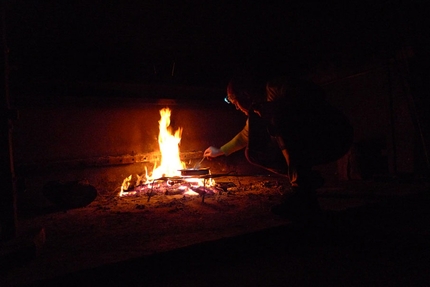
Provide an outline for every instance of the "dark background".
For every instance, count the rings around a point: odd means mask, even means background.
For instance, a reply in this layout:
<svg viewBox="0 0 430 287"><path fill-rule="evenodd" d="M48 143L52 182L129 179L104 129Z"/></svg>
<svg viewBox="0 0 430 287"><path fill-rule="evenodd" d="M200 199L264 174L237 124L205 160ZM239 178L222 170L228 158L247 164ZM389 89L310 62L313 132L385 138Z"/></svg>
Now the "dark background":
<svg viewBox="0 0 430 287"><path fill-rule="evenodd" d="M198 109L215 111L211 120L223 122L220 117L236 113L233 106L224 105L225 88L232 74L239 69L251 69L259 71L263 79L287 73L311 79L326 89L328 100L348 116L355 130L355 141L367 148L362 152L368 159L383 158L380 165L410 172L417 165L428 166L427 153L430 136L429 63L429 38L426 20L429 13L425 1L416 0L408 1L386 0L382 1L241 1L233 2L211 1L100 1L36 1L10 0L3 1L9 61L10 96L13 105L21 114L20 121L15 124L15 144L23 160L28 161L36 154L58 157L85 158L91 155L100 155L99 139L92 139L94 132L105 138L106 155L119 155L145 151L152 144L141 141L153 139L144 135L151 129L129 119L132 113L130 109L121 109L119 105L138 106L136 98L142 99L144 108L147 102L159 104L161 99L175 99L186 109L196 102ZM189 127L185 130L196 130L201 143L189 135L184 136L196 145L187 146L189 150L202 149L209 145L221 145L240 128L222 129L215 135L216 125L202 121L207 119L205 112L199 120L200 127ZM70 131L75 131L73 141L88 143L89 147L70 152ZM197 123L194 105L187 116L177 117L188 123ZM119 137L116 129L129 131L130 121L135 130ZM154 123L159 114L157 105L153 110ZM51 113L45 110L46 105L56 107ZM174 112L180 114L178 106Z"/></svg>
<svg viewBox="0 0 430 287"><path fill-rule="evenodd" d="M427 41L425 23L427 12L423 1L295 1L241 1L224 3L220 1L126 1L32 1L16 0L6 2L6 26L11 76L11 83L17 85L46 82L126 82L130 83L224 87L230 76L237 68L250 67L263 71L268 77L282 73L290 73L307 76L320 72L324 74L330 66L339 69L360 70L364 62L389 61L403 46L414 46L414 53L426 53L423 45Z"/></svg>

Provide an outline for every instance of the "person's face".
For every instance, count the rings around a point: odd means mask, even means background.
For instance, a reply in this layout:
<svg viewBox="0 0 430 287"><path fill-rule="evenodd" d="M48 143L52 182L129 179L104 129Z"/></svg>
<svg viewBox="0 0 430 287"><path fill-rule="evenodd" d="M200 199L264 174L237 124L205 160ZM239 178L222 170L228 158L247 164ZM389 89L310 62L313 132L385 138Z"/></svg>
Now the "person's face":
<svg viewBox="0 0 430 287"><path fill-rule="evenodd" d="M235 105L236 109L241 111L246 115L248 116L248 112L249 112L247 108L243 107L240 103L236 98L234 95L228 93L228 98L229 102Z"/></svg>

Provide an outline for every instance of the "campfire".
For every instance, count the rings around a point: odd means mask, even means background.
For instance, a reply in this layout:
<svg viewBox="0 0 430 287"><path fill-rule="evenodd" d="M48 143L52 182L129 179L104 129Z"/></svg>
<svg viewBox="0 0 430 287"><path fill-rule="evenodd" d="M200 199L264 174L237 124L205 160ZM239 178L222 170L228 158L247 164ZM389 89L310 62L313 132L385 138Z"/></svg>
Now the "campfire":
<svg viewBox="0 0 430 287"><path fill-rule="evenodd" d="M119 196L132 196L146 195L150 197L158 194L171 195L175 195L179 194L192 196L199 195L203 196L208 195L213 195L221 191L220 187L216 186L215 181L209 171L209 169L187 168L186 164L180 160L180 146L182 131L181 127L174 131L170 124L171 109L167 108L160 109L159 131L158 140L161 156L161 161L158 166L156 161L151 172L145 167L144 173L129 176L124 179L120 191Z"/></svg>

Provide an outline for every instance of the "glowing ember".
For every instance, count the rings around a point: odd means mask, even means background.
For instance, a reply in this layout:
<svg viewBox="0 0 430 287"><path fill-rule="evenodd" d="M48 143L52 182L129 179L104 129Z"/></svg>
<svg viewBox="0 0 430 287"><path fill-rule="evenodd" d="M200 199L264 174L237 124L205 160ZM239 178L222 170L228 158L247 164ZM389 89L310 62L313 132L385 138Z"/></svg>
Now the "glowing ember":
<svg viewBox="0 0 430 287"><path fill-rule="evenodd" d="M158 141L161 154L161 162L159 166L155 163L151 176L145 167L145 175L137 175L137 179L134 185L132 183L132 175L124 179L121 187L120 196L138 194L136 193L152 194L154 193L200 195L216 193L216 188L212 188L215 184L214 179L185 178L181 178L181 174L180 170L186 168L185 163L180 161L180 152L179 148L182 132L182 128L178 128L173 134L170 125L170 120L171 110L167 108L160 110L159 131Z"/></svg>

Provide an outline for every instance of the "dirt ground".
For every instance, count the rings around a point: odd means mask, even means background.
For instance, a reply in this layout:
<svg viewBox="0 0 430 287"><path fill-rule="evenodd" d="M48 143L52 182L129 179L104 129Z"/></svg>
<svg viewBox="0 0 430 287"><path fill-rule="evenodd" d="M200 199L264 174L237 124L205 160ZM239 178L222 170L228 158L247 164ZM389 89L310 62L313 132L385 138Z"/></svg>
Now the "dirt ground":
<svg viewBox="0 0 430 287"><path fill-rule="evenodd" d="M38 255L27 262L20 262L18 266L8 267L7 273L3 275L6 283L14 284L22 284L45 278L49 278L106 264L166 251L207 241L217 240L221 238L234 236L284 224L285 220L275 217L269 209L280 200L281 193L289 189L288 183L282 178L259 176L247 177L230 176L216 179L216 182L229 187L213 195L200 196L192 195L167 195L159 194L149 197L145 195L118 197L118 187L105 182L97 187L98 197L86 207L64 210L48 204L42 209L27 208L20 216L18 224L20 234L27 234L34 230L43 230L46 239Z"/></svg>
<svg viewBox="0 0 430 287"><path fill-rule="evenodd" d="M2 256L1 286L16 286L56 277L109 264L161 253L204 242L211 242L289 224L288 220L277 217L270 212L270 208L279 202L283 192L290 192L289 183L283 178L264 175L242 176L228 176L216 178L216 183L228 188L212 195L201 196L156 194L150 197L144 194L123 197L119 195L121 181L132 172L123 166L117 170L111 167L104 169L98 169L66 173L60 171L26 178L28 190L19 194L18 237L13 242L2 245L2 253L8 252L14 262L6 262ZM411 192L409 185L395 184L384 182L371 182L359 181L333 185L326 185L318 191L319 203L323 210L340 211L377 202L385 198ZM83 177L97 189L97 198L85 207L69 209L60 208L47 201L39 192L47 181L61 179L65 181ZM39 235L35 243L35 230ZM43 244L38 244L43 238Z"/></svg>

